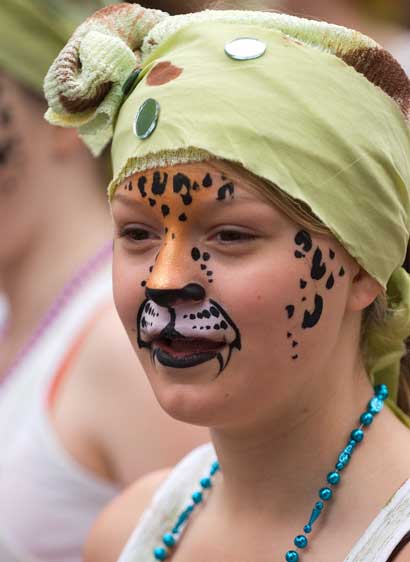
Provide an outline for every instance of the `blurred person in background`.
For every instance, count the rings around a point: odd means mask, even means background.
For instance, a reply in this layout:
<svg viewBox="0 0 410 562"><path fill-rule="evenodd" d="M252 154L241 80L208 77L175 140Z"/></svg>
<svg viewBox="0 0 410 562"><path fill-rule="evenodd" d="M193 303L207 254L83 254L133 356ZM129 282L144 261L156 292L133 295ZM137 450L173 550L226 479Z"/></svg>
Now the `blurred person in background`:
<svg viewBox="0 0 410 562"><path fill-rule="evenodd" d="M91 156L73 131L51 127L42 119L46 106L42 98L42 81L47 68L72 32L77 21L105 4L96 0L86 2L2 0L0 10L0 276L7 303L7 321L0 334L0 438L2 445L0 460L0 557L2 562L80 562L84 539L97 513L121 488L147 472L173 463L204 437L200 430L170 420L154 401L142 369L136 360L114 308L111 284L112 233L105 192L107 170Z"/></svg>
<svg viewBox="0 0 410 562"><path fill-rule="evenodd" d="M280 9L295 15L328 21L334 23L355 29L374 38L384 47L390 51L401 64L405 71L410 75L410 21L408 0L334 0L330 3L326 0L279 0Z"/></svg>
<svg viewBox="0 0 410 562"><path fill-rule="evenodd" d="M208 7L213 8L234 9L279 10L292 14L327 21L355 29L374 38L397 58L407 73L410 74L410 3L406 0L335 0L331 2L324 0L235 0L226 1L196 0L181 1L177 0L148 0L143 3L145 7L160 9L172 14L180 14L199 11Z"/></svg>

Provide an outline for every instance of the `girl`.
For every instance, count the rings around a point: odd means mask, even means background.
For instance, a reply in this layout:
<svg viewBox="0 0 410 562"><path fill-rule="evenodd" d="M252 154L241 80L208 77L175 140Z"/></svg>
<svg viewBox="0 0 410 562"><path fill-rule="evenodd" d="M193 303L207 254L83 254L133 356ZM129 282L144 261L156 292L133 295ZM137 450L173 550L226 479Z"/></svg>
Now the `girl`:
<svg viewBox="0 0 410 562"><path fill-rule="evenodd" d="M150 505L150 497L165 474L154 475L138 483L103 516L89 543L87 561L115 560L127 536L132 533L119 561L149 562L154 560L248 562L257 560L335 562L405 561L410 555L406 535L410 529L410 457L405 379L399 369L410 327L410 277L403 267L409 236L410 136L409 132L410 84L399 64L372 40L346 28L273 13L214 11L175 17L125 5L98 13L80 27L50 69L44 85L50 107L46 117L55 124L76 126L95 154L113 137L114 177L109 188L114 224L114 291L118 312L162 407L175 418L212 428L212 444L193 451L162 483Z"/></svg>

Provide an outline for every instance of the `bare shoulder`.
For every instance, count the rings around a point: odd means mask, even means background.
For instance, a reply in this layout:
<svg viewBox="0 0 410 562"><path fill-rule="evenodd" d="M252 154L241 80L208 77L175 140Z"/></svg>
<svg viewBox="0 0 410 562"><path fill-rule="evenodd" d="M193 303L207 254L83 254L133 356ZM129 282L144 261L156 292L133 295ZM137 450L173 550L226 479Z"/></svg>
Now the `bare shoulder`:
<svg viewBox="0 0 410 562"><path fill-rule="evenodd" d="M97 520L92 529L85 546L84 557L84 562L116 562L129 537L136 527L141 516L150 503L155 492L169 474L170 469L164 469L145 476L131 486L120 495L105 509Z"/></svg>

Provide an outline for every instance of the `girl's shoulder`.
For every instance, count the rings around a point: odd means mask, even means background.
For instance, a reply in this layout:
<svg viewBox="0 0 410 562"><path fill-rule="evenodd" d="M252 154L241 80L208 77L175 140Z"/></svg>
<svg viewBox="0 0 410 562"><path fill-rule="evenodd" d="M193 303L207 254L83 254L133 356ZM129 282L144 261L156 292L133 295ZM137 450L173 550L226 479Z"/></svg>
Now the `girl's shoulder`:
<svg viewBox="0 0 410 562"><path fill-rule="evenodd" d="M139 548L144 548L151 552L164 532L166 532L181 508L189 499L192 492L192 488L201 477L215 457L215 453L211 444L205 444L195 449L180 461L173 470L168 469L154 472L143 477L126 490L109 505L96 522L87 542L85 553L85 562L116 562L127 540L128 544L121 557L121 561L129 559L128 554L132 555L132 560Z"/></svg>

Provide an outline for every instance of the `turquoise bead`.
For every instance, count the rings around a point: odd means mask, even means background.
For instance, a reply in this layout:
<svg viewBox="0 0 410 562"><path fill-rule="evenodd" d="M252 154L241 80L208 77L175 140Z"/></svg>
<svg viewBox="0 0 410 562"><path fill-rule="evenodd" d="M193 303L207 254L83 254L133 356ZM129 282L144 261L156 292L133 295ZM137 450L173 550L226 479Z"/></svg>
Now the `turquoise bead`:
<svg viewBox="0 0 410 562"><path fill-rule="evenodd" d="M201 492L199 491L197 491L192 494L192 499L196 505L202 502L203 498L203 496Z"/></svg>
<svg viewBox="0 0 410 562"><path fill-rule="evenodd" d="M350 460L350 456L348 453L344 452L342 452L339 456L338 460L343 466L343 468L348 464Z"/></svg>
<svg viewBox="0 0 410 562"><path fill-rule="evenodd" d="M203 489L207 489L211 487L212 483L211 479L209 477L205 477L200 480L200 484Z"/></svg>
<svg viewBox="0 0 410 562"><path fill-rule="evenodd" d="M312 511L308 524L305 528L305 530L306 534L307 533L311 531L306 531L306 527L311 527L316 520L317 520L320 515L323 508L323 502L316 502L315 506Z"/></svg>
<svg viewBox="0 0 410 562"><path fill-rule="evenodd" d="M211 466L210 473L211 476L213 476L220 468L219 462L218 461L214 461Z"/></svg>
<svg viewBox="0 0 410 562"><path fill-rule="evenodd" d="M361 416L360 418L360 422L365 426L369 426L373 421L374 417L372 413L368 412L364 412Z"/></svg>
<svg viewBox="0 0 410 562"><path fill-rule="evenodd" d="M172 547L174 546L176 541L175 540L174 536L170 533L166 533L163 537L163 541L166 546L171 548Z"/></svg>
<svg viewBox="0 0 410 562"><path fill-rule="evenodd" d="M363 430L358 428L358 429L353 430L351 434L352 439L358 443L362 441L364 437L364 433Z"/></svg>
<svg viewBox="0 0 410 562"><path fill-rule="evenodd" d="M368 406L367 411L374 415L378 414L383 408L384 404L383 400L382 400L376 396L372 398L369 402Z"/></svg>
<svg viewBox="0 0 410 562"><path fill-rule="evenodd" d="M377 385L374 390L377 397L383 400L387 399L387 398L389 394L388 387L384 384L379 384L381 385Z"/></svg>
<svg viewBox="0 0 410 562"><path fill-rule="evenodd" d="M299 560L299 556L297 552L295 551L288 551L286 554L285 558L286 562L298 562Z"/></svg>
<svg viewBox="0 0 410 562"><path fill-rule="evenodd" d="M163 547L156 547L153 552L154 554L155 559L158 560L162 561L166 559L168 556L168 554L165 548Z"/></svg>
<svg viewBox="0 0 410 562"><path fill-rule="evenodd" d="M308 539L303 535L299 535L295 537L294 542L295 546L298 548L303 549L306 547L308 543Z"/></svg>
<svg viewBox="0 0 410 562"><path fill-rule="evenodd" d="M327 474L327 482L332 485L335 485L339 483L340 479L340 475L337 471L333 471Z"/></svg>
<svg viewBox="0 0 410 562"><path fill-rule="evenodd" d="M319 492L319 497L323 500L327 501L331 499L333 494L332 490L330 488L326 487L322 488L321 488Z"/></svg>
<svg viewBox="0 0 410 562"><path fill-rule="evenodd" d="M349 443L345 448L343 451L343 453L345 453L350 456L352 455L354 447L351 443L350 441ZM357 442L354 442L355 445L357 445Z"/></svg>
<svg viewBox="0 0 410 562"><path fill-rule="evenodd" d="M339 461L335 466L335 469L339 471L343 470L345 466L344 464Z"/></svg>
<svg viewBox="0 0 410 562"><path fill-rule="evenodd" d="M306 524L304 527L304 532L307 534L311 533L312 529L311 525L310 524Z"/></svg>

